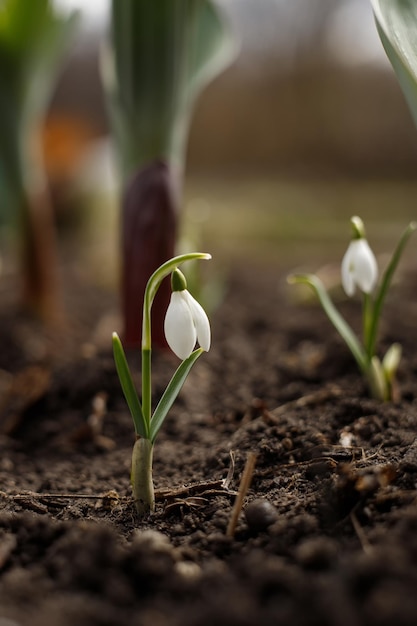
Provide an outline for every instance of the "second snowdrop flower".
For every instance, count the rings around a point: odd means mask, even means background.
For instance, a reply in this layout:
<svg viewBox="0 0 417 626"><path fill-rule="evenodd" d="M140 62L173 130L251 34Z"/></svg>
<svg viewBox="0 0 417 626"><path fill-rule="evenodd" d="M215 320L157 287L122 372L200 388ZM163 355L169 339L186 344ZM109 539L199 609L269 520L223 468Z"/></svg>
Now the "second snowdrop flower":
<svg viewBox="0 0 417 626"><path fill-rule="evenodd" d="M343 259L341 269L342 285L348 296L352 296L357 286L364 293L363 304L363 335L362 342L336 308L320 279L316 275L306 274L289 276L289 282L307 284L313 289L329 319L346 343L367 381L371 395L382 400L392 400L395 396L395 376L401 356L401 346L396 343L391 346L381 360L377 355L376 349L377 332L385 298L389 290L392 278L409 238L417 227L417 223L411 222L403 233L382 276L381 283L377 287L378 271L375 257L365 237L365 230L362 220L358 217L352 217L353 238Z"/></svg>
<svg viewBox="0 0 417 626"><path fill-rule="evenodd" d="M171 276L172 291L170 303L166 314L164 327L166 340L170 348L182 361L189 357L193 350L197 341L204 351L208 351L210 347L211 339L210 323L204 310L188 291L185 277L180 270L175 269Z"/></svg>
<svg viewBox="0 0 417 626"><path fill-rule="evenodd" d="M370 294L376 286L378 278L378 269L376 259L366 239L364 225L362 220L356 216L351 218L351 223L353 231L353 237L346 252L342 261L341 270L341 275L343 288L348 296L353 296L357 285L364 294Z"/></svg>

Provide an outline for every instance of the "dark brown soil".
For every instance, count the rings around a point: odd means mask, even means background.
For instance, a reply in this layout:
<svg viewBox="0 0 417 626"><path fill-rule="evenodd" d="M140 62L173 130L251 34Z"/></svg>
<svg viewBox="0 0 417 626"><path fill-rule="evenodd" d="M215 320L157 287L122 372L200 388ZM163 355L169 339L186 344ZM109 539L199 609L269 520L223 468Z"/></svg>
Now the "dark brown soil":
<svg viewBox="0 0 417 626"><path fill-rule="evenodd" d="M0 323L0 447L1 506L0 517L0 626L161 626L261 625L309 626L414 626L417 622L417 381L415 271L406 273L390 295L381 331L383 349L395 340L403 342L404 353L398 379L398 402L383 404L370 399L348 352L317 305L290 302L284 279L246 270L231 277L226 299L213 317L213 349L199 360L162 429L155 450L154 477L157 493L157 512L143 522L135 518L128 478L134 430L117 380L110 347L109 311L117 309L113 299L85 288L77 290L84 307L71 300L77 322L56 341L6 307ZM245 462L252 451L257 455L252 483L233 537L226 532ZM154 355L155 398L161 393L177 363L170 354ZM348 317L357 325L357 302L340 304ZM138 374L138 354L128 355Z"/></svg>

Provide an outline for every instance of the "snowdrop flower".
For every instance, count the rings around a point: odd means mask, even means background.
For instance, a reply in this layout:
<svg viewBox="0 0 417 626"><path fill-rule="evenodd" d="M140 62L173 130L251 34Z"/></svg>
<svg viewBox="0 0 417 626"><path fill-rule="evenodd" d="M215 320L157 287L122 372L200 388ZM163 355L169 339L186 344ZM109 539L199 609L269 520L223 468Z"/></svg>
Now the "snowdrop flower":
<svg viewBox="0 0 417 626"><path fill-rule="evenodd" d="M367 294L371 293L377 283L378 275L378 269L376 259L365 237L365 232L362 220L358 217L353 217L351 220L353 231L353 239L352 239L342 261L341 270L342 285L347 295L351 296L355 293L356 285L363 292Z"/></svg>
<svg viewBox="0 0 417 626"><path fill-rule="evenodd" d="M187 359L191 354L197 341L202 349L207 352L210 348L211 334L209 320L204 310L201 306L191 295L186 288L187 286L185 277L177 268L172 274L172 291L170 303L166 313L164 325L165 336L168 344L172 351L182 360Z"/></svg>

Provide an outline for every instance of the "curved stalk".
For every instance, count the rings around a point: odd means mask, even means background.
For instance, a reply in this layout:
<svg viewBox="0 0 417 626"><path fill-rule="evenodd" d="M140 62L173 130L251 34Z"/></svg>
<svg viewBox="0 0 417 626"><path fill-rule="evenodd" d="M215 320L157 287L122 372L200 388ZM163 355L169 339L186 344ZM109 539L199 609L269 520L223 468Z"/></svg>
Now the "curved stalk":
<svg viewBox="0 0 417 626"><path fill-rule="evenodd" d="M371 361L373 354L372 344L370 345L371 330L373 322L373 303L369 293L363 293L363 343L364 343L367 356L369 362Z"/></svg>
<svg viewBox="0 0 417 626"><path fill-rule="evenodd" d="M152 274L148 281L145 291L143 311L142 349L151 349L151 326L150 315L152 304L158 289L163 279L166 277L181 264L187 261L199 259L206 260L211 259L211 255L207 253L188 253L174 257L163 264Z"/></svg>

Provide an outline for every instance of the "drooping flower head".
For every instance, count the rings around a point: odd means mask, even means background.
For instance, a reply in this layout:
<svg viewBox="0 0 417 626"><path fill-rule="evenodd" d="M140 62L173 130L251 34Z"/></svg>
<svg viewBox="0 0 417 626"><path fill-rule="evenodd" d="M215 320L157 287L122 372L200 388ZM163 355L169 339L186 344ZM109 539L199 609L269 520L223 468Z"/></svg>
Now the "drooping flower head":
<svg viewBox="0 0 417 626"><path fill-rule="evenodd" d="M210 323L204 310L201 306L191 295L188 291L185 277L180 270L176 269L171 276L171 281L172 291L170 303L166 313L164 326L165 336L168 344L171 349L180 359L184 360L188 358L192 352L197 341L203 350L208 351L210 347L211 339Z"/></svg>
<svg viewBox="0 0 417 626"><path fill-rule="evenodd" d="M357 286L363 292L367 294L371 293L377 283L378 277L378 269L376 259L366 239L364 225L362 221L358 216L351 218L351 223L353 231L353 237L346 252L342 261L341 270L342 285L347 295L350 296L354 295Z"/></svg>

